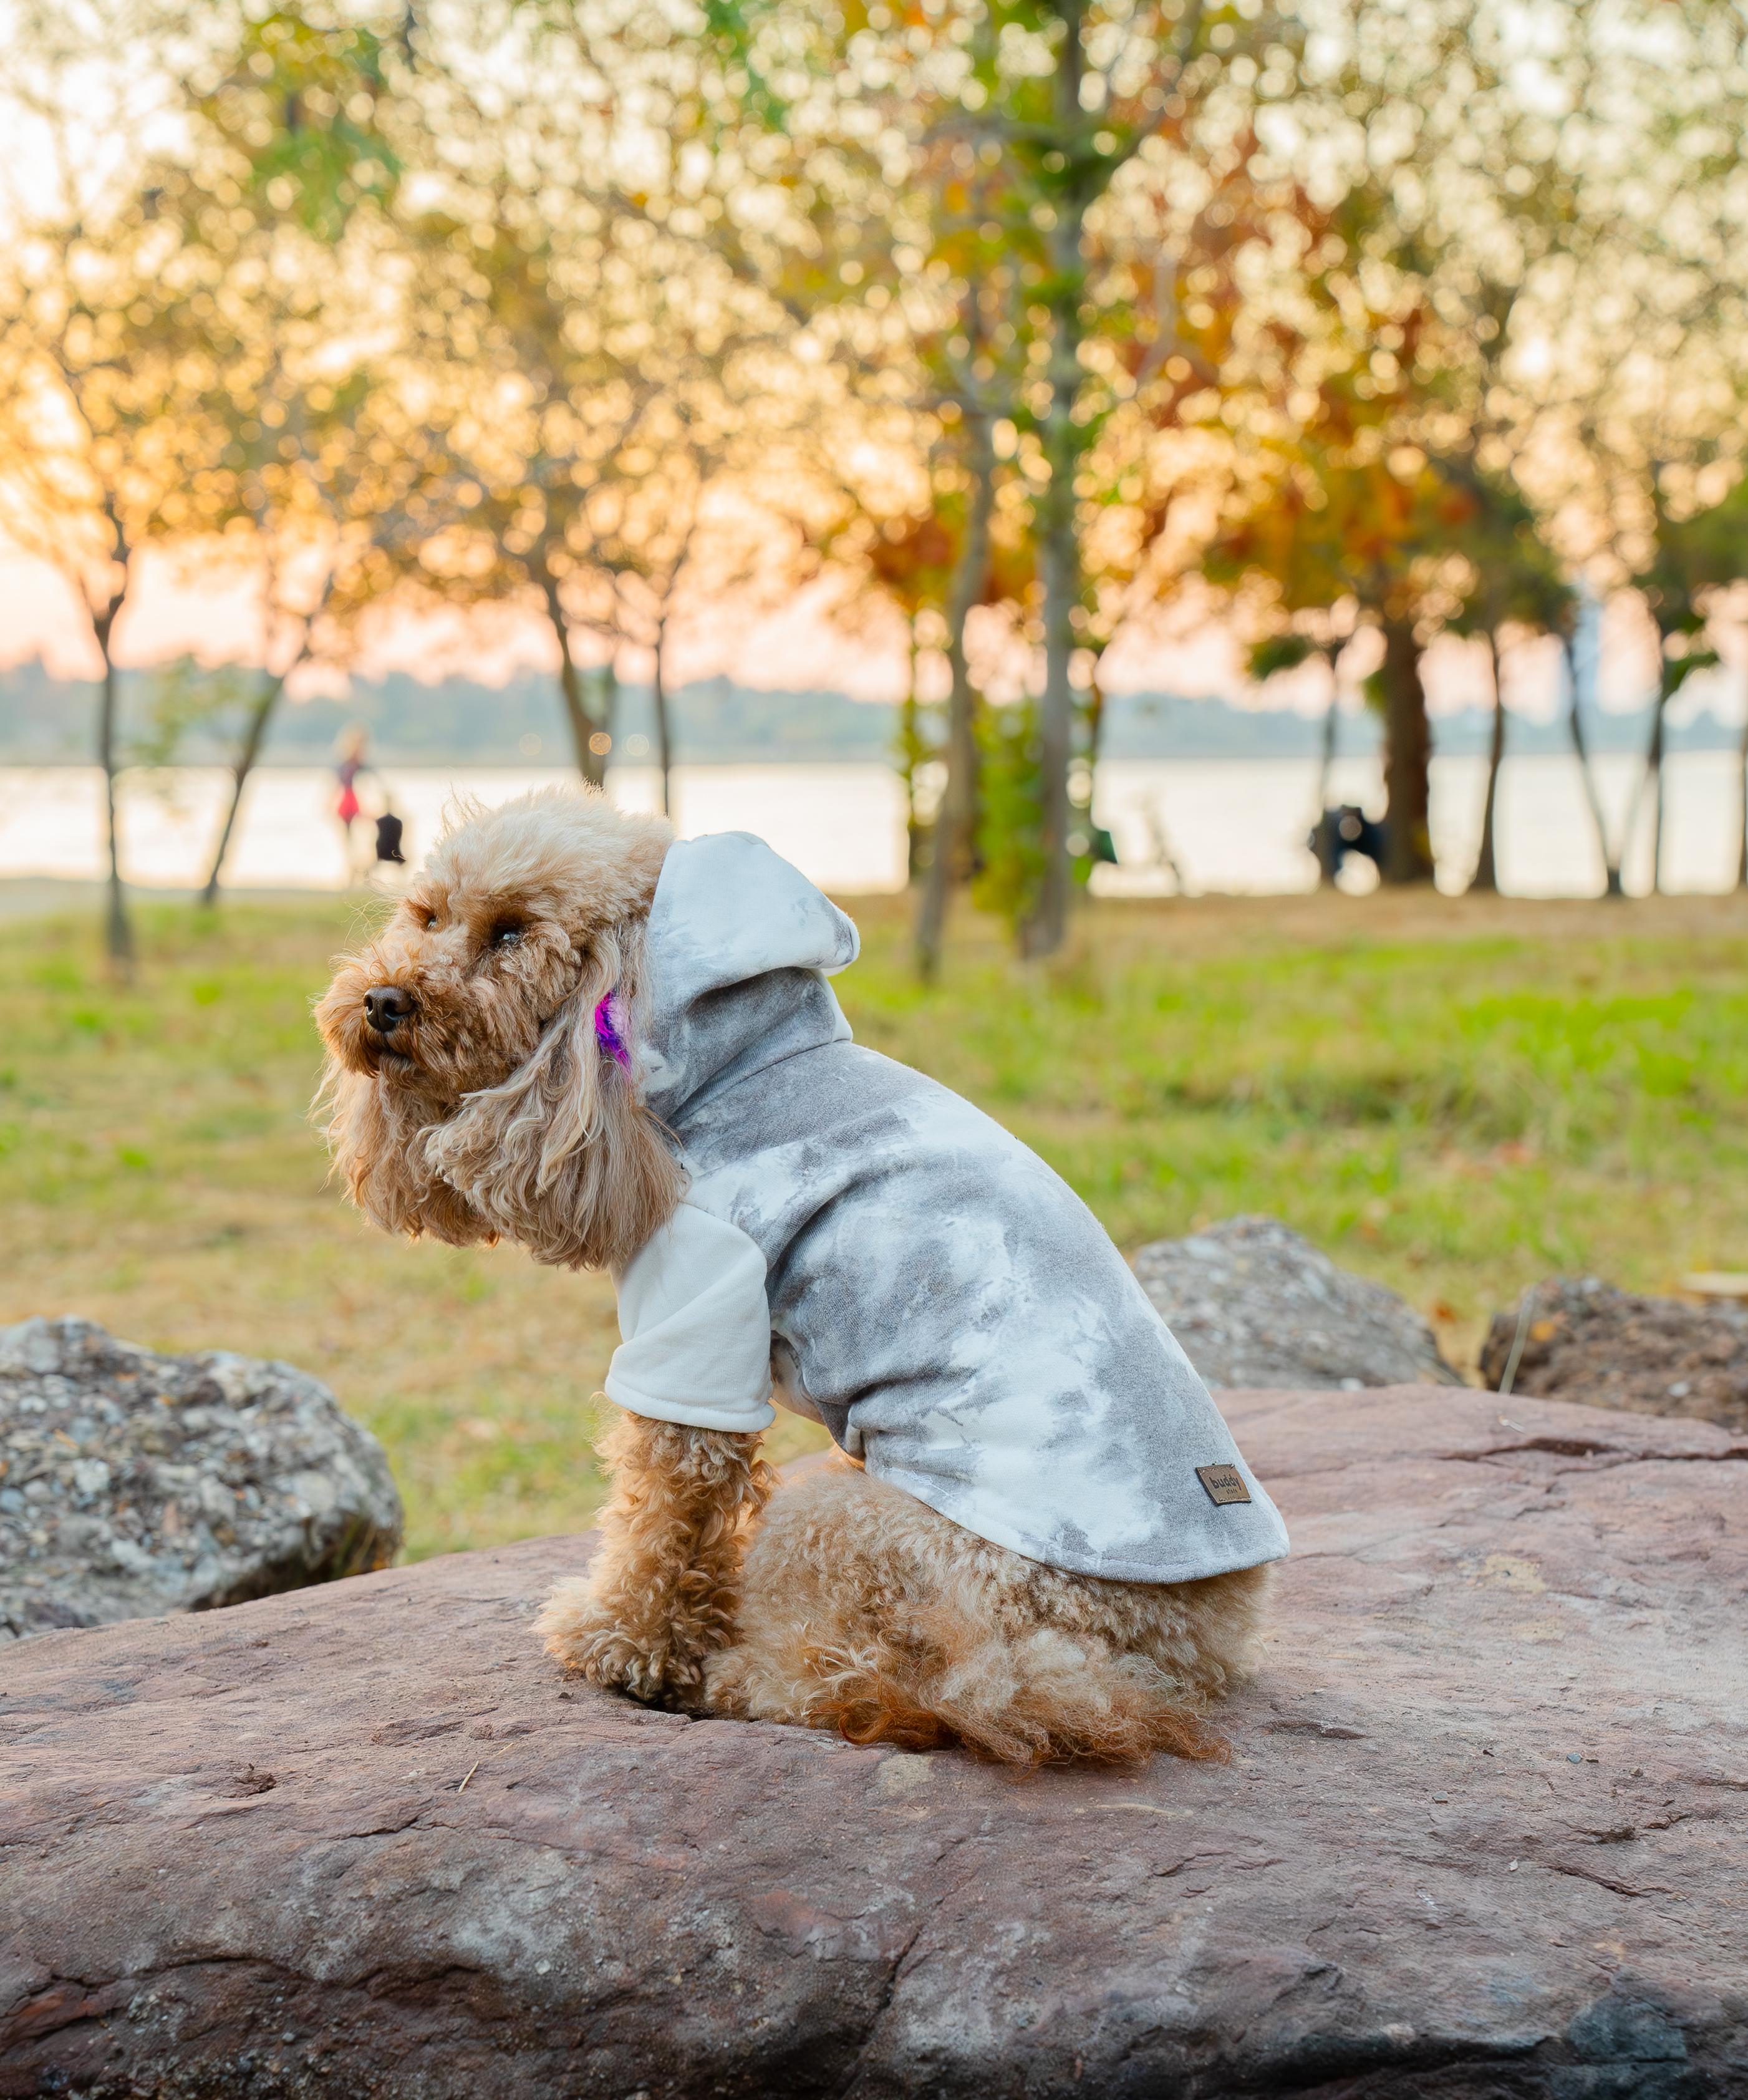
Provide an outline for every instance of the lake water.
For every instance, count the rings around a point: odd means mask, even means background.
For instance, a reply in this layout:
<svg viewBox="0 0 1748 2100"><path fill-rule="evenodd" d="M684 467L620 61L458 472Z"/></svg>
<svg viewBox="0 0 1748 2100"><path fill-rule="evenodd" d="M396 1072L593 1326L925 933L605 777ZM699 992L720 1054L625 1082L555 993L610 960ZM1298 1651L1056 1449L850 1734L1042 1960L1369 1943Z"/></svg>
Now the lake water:
<svg viewBox="0 0 1748 2100"><path fill-rule="evenodd" d="M1164 893L1176 886L1158 851L1160 833L1190 891L1270 893L1313 887L1317 871L1304 842L1313 816L1316 768L1304 761L1111 761L1100 770L1096 809L1116 839L1120 865L1097 873L1094 886L1110 894ZM857 764L678 767L673 777L676 825L683 836L735 827L757 832L823 886L842 893L894 891L904 884L904 813L898 780L884 766ZM1565 757L1533 756L1507 761L1502 783L1499 854L1503 889L1539 897L1596 893L1602 870L1575 765ZM326 770L269 768L254 777L226 874L236 887L335 889L348 880L341 833L331 814L335 785ZM94 768L0 769L0 876L92 879L102 873L101 776ZM202 880L227 783L218 769L189 768L123 780L123 869L140 886L191 887ZM1740 773L1730 753L1677 754L1669 764L1666 862L1670 888L1697 891L1728 889L1735 880ZM386 767L382 771L414 861L437 835L446 805L459 793L489 803L575 776L554 770ZM1485 761L1452 757L1433 763L1433 832L1442 888L1462 889L1472 871L1485 786ZM1375 760L1353 759L1336 765L1333 798L1382 809L1381 776ZM1639 761L1624 755L1600 761L1600 786L1611 823L1618 827L1633 793ZM628 807L653 808L658 784L653 770L625 767L611 776L610 792ZM1629 889L1649 886L1649 829L1644 823L1627 865ZM1351 863L1343 886L1370 887L1370 864Z"/></svg>

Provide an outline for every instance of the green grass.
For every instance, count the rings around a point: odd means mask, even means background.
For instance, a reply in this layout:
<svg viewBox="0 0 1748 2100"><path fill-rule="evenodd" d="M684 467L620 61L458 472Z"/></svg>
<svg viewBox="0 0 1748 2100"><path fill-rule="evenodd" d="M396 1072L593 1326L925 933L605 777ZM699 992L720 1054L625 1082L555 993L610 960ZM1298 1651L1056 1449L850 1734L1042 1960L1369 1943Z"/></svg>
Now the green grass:
<svg viewBox="0 0 1748 2100"><path fill-rule="evenodd" d="M1489 1312L1550 1271L1589 1269L1653 1290L1693 1268L1748 1267L1748 901L1692 898L1622 907L1313 898L1094 907L1068 960L1048 972L1014 966L988 925L960 926L942 990L925 994L907 975L899 902L859 903L866 955L838 985L860 1039L934 1073L1008 1123L1070 1179L1125 1247L1247 1209L1279 1215L1346 1263L1400 1290L1437 1323L1449 1354L1470 1365ZM0 1319L80 1311L156 1348L226 1347L292 1359L324 1379L387 1445L406 1497L415 1555L583 1525L599 1499L591 1402L616 1335L606 1283L538 1269L515 1252L397 1245L365 1229L334 1196L304 1112L318 1062L307 1007L358 919L355 905L321 900L230 907L206 924L179 905L142 910L143 968L130 990L108 982L90 924L0 920ZM806 1447L812 1432L786 1425L777 1455Z"/></svg>

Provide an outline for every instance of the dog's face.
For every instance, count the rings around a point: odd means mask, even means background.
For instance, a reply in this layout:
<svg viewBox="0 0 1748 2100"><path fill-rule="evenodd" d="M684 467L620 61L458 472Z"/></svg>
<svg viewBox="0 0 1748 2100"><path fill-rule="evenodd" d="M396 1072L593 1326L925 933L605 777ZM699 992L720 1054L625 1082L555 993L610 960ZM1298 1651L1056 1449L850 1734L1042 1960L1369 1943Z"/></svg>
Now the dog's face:
<svg viewBox="0 0 1748 2100"><path fill-rule="evenodd" d="M498 1086L532 1056L547 1024L580 986L594 933L587 899L573 899L545 885L505 885L448 855L422 872L386 926L360 953L343 960L316 1012L317 1023L333 1057L347 1071L376 1080L384 1090L418 1096L439 1114L466 1094Z"/></svg>
<svg viewBox="0 0 1748 2100"><path fill-rule="evenodd" d="M567 1197L578 1216L639 1178L669 1185L666 1153L652 1141L629 1083L605 1074L594 1027L594 1008L609 993L634 995L635 955L669 835L664 824L618 813L599 795L552 791L467 818L444 837L390 920L360 953L342 960L315 1014L329 1052L329 1141L355 1201L383 1225L458 1241L515 1236L548 1259L592 1261L641 1214L634 1200L625 1220L578 1224L558 1214Z"/></svg>

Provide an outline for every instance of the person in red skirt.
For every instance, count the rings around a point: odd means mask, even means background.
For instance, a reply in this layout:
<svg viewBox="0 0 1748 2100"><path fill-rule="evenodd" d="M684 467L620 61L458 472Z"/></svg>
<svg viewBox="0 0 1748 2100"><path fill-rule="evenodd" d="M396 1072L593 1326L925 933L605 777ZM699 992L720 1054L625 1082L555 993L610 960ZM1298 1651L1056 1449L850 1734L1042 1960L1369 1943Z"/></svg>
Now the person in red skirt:
<svg viewBox="0 0 1748 2100"><path fill-rule="evenodd" d="M335 768L338 791L333 812L343 831L348 876L355 879L368 871L371 854L361 856L357 845L359 822L364 814L357 787L361 777L368 775L381 786L380 778L368 761L368 734L361 726L354 726L346 732L340 742ZM373 824L367 821L364 829L364 840L373 848Z"/></svg>

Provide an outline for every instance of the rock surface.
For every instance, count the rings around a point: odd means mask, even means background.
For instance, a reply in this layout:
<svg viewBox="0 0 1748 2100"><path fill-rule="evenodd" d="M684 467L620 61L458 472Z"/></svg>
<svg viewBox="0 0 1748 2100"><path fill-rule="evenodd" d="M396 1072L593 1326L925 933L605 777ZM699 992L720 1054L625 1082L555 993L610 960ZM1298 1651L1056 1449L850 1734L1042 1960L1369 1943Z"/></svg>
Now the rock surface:
<svg viewBox="0 0 1748 2100"><path fill-rule="evenodd" d="M1427 1390L1233 1396L1228 1411L1296 1533L1267 1673L1227 1705L1230 1763L1012 1776L951 1754L895 1754L777 1727L668 1717L555 1678L528 1626L544 1587L587 1551L564 1539L443 1560L202 1617L52 1635L8 1650L0 1672L0 2092L212 2100L1106 2100L1293 2093L1375 2100L1699 2100L1748 2091L1748 1445L1709 1426Z"/></svg>
<svg viewBox="0 0 1748 2100"><path fill-rule="evenodd" d="M169 1357L116 1340L93 1322L68 1317L0 1328L0 1641L56 1627L88 1626L165 1612L204 1610L389 1565L402 1538L400 1502L380 1445L345 1414L325 1386L292 1366L218 1352Z"/></svg>
<svg viewBox="0 0 1748 2100"><path fill-rule="evenodd" d="M1591 1405L1710 1421L1733 1430L1748 1431L1748 1308L1728 1304L1697 1306L1679 1299L1630 1295L1592 1277L1552 1279L1533 1286L1512 1309L1494 1315L1481 1357L1481 1374L1488 1387L1499 1389L1521 1330L1522 1343L1512 1382L1512 1392L1580 1400Z"/></svg>
<svg viewBox="0 0 1748 2100"><path fill-rule="evenodd" d="M1349 1389L1412 1383L1461 1384L1461 1376L1442 1357L1432 1330L1408 1304L1384 1286L1344 1270L1290 1228L1271 1217L1243 1215L1185 1239L1154 1242L1137 1251L1132 1264L1138 1279L1204 1380L1214 1388Z"/></svg>

